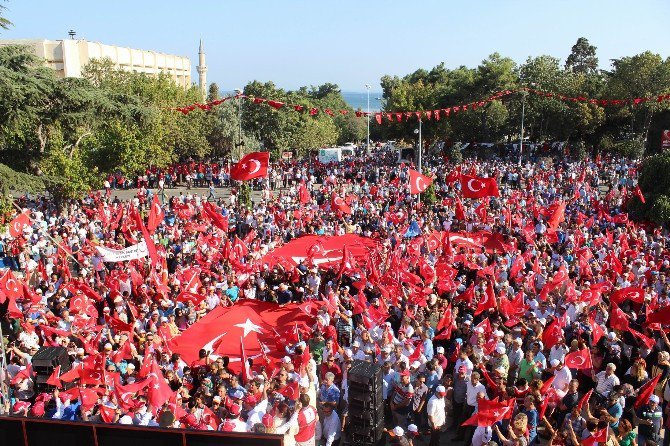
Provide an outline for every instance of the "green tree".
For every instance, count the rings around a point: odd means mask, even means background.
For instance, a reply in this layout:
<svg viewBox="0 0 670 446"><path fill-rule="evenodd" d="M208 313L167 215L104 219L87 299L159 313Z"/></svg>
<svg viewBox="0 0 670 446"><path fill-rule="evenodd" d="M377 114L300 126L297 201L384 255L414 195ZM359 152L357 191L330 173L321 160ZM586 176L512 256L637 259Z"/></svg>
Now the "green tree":
<svg viewBox="0 0 670 446"><path fill-rule="evenodd" d="M307 150L336 144L342 134L349 132L346 119L335 116L331 117L324 112L328 108L334 115L344 108L353 111L345 103L337 86L333 84L325 84L319 87L313 87L309 91L305 86L295 91L285 91L277 87L271 82L262 83L254 81L245 86L244 94L252 98L267 98L302 107L302 110L278 110L263 104L250 104L242 107L242 124L245 132L255 135L266 150L272 151L277 155L284 150L297 150L299 155L304 155ZM311 108L318 109L316 116L310 113Z"/></svg>
<svg viewBox="0 0 670 446"><path fill-rule="evenodd" d="M61 178L59 182L48 187L51 194L58 200L78 198L92 190L100 187L102 181L97 166L90 168L81 150L67 145L63 137L60 128L56 128L52 133L49 150L47 155L40 165L45 174Z"/></svg>
<svg viewBox="0 0 670 446"><path fill-rule="evenodd" d="M642 204L636 196L629 205L629 209L632 216L639 220L650 220L658 224L667 225L670 223L670 174L670 153L665 152L648 158L641 165L638 183L646 202Z"/></svg>
<svg viewBox="0 0 670 446"><path fill-rule="evenodd" d="M597 48L589 43L588 38L580 37L572 48L571 53L566 60L566 70L576 73L588 74L597 72L598 67L598 60L596 53Z"/></svg>
<svg viewBox="0 0 670 446"><path fill-rule="evenodd" d="M5 17L3 17L3 12L6 8L5 6L1 5L0 6L0 28L3 29L7 30L13 24Z"/></svg>
<svg viewBox="0 0 670 446"><path fill-rule="evenodd" d="M229 157L239 158L240 150L244 152L251 152L260 150L260 143L256 137L248 131L242 132L242 139L243 145L239 147L239 135L240 117L238 113L238 104L234 100L229 100L210 111L211 118L208 122L207 139L211 147L211 154L218 157Z"/></svg>
<svg viewBox="0 0 670 446"><path fill-rule="evenodd" d="M653 97L670 92L670 59L663 60L660 55L648 51L631 57L624 57L613 61L613 70L608 73L608 92L611 97L625 98L633 100L636 98ZM640 135L646 142L654 115L661 111L670 109L669 101L659 102L655 101L643 102L636 102L627 107L621 107L612 111L611 120L621 125L630 123L630 133Z"/></svg>
<svg viewBox="0 0 670 446"><path fill-rule="evenodd" d="M214 82L210 84L208 88L207 101L210 102L220 99L220 91L218 85Z"/></svg>
<svg viewBox="0 0 670 446"><path fill-rule="evenodd" d="M251 210L253 206L252 198L251 193L251 188L248 182L244 181L240 184L239 195L239 204L245 208Z"/></svg>

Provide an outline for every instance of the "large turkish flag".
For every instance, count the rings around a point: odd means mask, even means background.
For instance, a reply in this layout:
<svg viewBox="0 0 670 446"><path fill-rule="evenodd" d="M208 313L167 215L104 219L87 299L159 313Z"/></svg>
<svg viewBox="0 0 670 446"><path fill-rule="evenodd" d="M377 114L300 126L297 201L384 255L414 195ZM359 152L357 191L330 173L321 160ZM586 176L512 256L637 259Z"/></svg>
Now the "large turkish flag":
<svg viewBox="0 0 670 446"><path fill-rule="evenodd" d="M197 360L199 350L203 348L219 356L240 357L240 339L243 339L245 352L248 357L260 355L264 346L270 350L266 355L277 357L284 356L285 352L275 352L275 337L282 334L298 325L313 326L314 318L308 315L296 304L289 304L282 306L272 303L243 299L230 307L217 307L203 318L191 326L180 335L171 340L171 348L173 352L180 353L187 363Z"/></svg>
<svg viewBox="0 0 670 446"><path fill-rule="evenodd" d="M245 156L235 165L231 167L230 175L233 180L244 181L260 177L264 177L268 175L269 159L269 152L253 152Z"/></svg>

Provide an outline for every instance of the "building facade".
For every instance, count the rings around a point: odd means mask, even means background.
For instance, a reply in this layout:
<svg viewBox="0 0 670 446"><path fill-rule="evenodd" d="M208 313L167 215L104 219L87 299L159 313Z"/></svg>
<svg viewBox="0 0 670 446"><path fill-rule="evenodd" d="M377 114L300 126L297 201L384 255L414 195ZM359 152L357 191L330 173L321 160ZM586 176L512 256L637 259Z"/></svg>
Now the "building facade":
<svg viewBox="0 0 670 446"><path fill-rule="evenodd" d="M161 73L165 73L171 76L176 84L188 89L191 85L191 63L189 58L152 51L127 48L82 40L55 40L19 39L17 40L0 40L0 45L24 45L32 48L35 54L44 59L47 66L54 70L59 77L81 77L83 68L93 59L108 58L120 69L156 76Z"/></svg>

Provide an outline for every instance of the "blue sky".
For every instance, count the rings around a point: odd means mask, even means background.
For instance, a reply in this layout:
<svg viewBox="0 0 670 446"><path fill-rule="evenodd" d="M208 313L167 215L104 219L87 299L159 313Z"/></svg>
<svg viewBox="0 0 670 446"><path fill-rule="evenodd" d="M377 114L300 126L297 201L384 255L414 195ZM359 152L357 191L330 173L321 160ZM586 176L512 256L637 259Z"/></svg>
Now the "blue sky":
<svg viewBox="0 0 670 446"><path fill-rule="evenodd" d="M209 70L208 81L218 83L222 90L232 90L252 80L272 80L281 87L290 89L332 81L347 91L363 91L367 82L377 91L379 79L383 74L403 75L420 68L430 68L443 61L449 69L461 65L474 66L495 51L522 63L528 56L548 54L564 59L579 36L584 36L597 46L601 67L609 68L609 59L635 54L647 49L668 57L670 53L670 27L667 23L670 12L670 0L471 0L467 1L431 0L332 0L224 0L196 1L114 0L8 0L5 14L15 25L8 31L0 32L0 38L67 38L68 29L75 29L79 38L122 46L153 50L190 57L195 81L199 38L204 40Z"/></svg>

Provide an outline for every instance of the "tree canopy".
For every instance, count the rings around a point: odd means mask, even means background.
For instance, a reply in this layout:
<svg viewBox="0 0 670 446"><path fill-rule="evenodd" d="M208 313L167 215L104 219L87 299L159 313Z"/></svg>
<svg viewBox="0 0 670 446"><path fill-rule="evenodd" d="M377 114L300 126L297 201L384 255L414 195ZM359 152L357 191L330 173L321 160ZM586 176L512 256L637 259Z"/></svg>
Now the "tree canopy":
<svg viewBox="0 0 670 446"><path fill-rule="evenodd" d="M670 60L649 52L614 60L610 70L600 70L595 47L586 38L580 37L562 68L560 59L547 55L530 57L521 65L497 53L490 55L475 68L461 67L449 69L442 63L429 70L419 69L404 76L382 76L383 112L439 109L481 100L499 91L529 88L571 97L582 97L590 99L632 99L642 97L656 97L670 92ZM499 143L519 140L522 107L525 113L525 135L533 141L554 141L583 142L590 148L606 150L622 150L629 154L638 151L630 149L640 141L652 153L659 150L658 142L662 128L668 128L670 101L655 101L641 102L632 107L603 107L597 103L563 101L555 97L544 97L519 93L488 103L484 106L451 116L448 120L423 120L424 141L429 145L437 140ZM395 122L373 127L373 138L403 139L406 143L415 143L416 120L407 122Z"/></svg>

